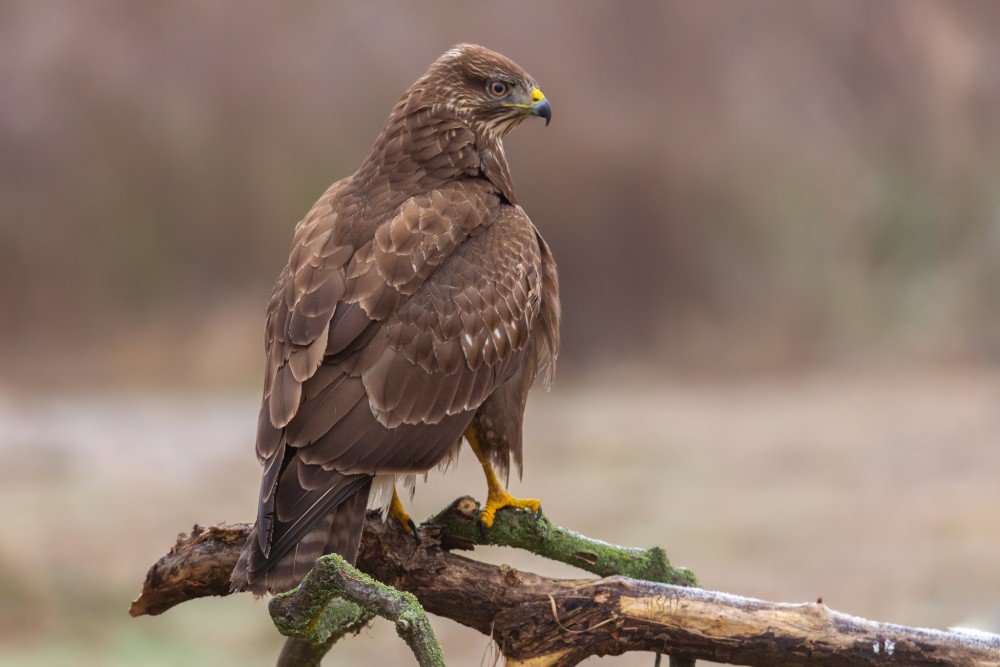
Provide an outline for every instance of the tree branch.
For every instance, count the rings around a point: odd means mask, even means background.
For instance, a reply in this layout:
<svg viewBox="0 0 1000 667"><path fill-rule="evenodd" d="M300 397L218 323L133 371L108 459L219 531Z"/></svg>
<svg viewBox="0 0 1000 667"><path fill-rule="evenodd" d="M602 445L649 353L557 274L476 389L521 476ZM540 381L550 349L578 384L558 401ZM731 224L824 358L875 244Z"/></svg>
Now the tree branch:
<svg viewBox="0 0 1000 667"><path fill-rule="evenodd" d="M1000 667L1000 637L918 629L875 622L836 612L819 603L789 604L769 602L675 585L616 576L578 580L555 579L472 560L448 551L488 542L528 548L604 575L618 553L632 565L649 556L643 574L674 582L694 581L689 571L672 567L653 550L646 552L605 545L531 517L526 512L502 512L484 540L475 526L476 503L462 498L419 529L419 545L394 522L368 519L356 566L384 584L413 593L427 611L453 619L494 638L511 665L573 666L587 657L639 650L745 665L939 665ZM131 614L156 614L193 597L228 594L228 578L249 527L243 526L195 528L150 570L140 596L133 604ZM313 661L283 664L316 665Z"/></svg>
<svg viewBox="0 0 1000 667"><path fill-rule="evenodd" d="M308 641L292 638L288 638L279 656L276 667L319 667L323 658L336 642L344 633L330 636L327 641L320 644L314 644ZM366 622L371 621L370 616Z"/></svg>
<svg viewBox="0 0 1000 667"><path fill-rule="evenodd" d="M376 581L353 567L336 553L318 558L315 565L299 585L291 591L274 596L269 603L269 610L276 627L283 635L308 642L314 646L328 649L351 626L363 626L376 614L394 622L398 633L410 647L421 667L444 667L443 657L426 614L414 595Z"/></svg>
<svg viewBox="0 0 1000 667"><path fill-rule="evenodd" d="M640 549L618 546L590 538L553 524L543 515L533 519L524 512L502 512L497 515L493 526L484 534L479 530L479 503L469 496L455 501L441 512L427 521L424 527L438 529L443 549L472 549L479 544L519 548L549 559L571 565L600 576L620 575L643 580L687 586L698 586L696 578L690 570L671 566L663 548Z"/></svg>

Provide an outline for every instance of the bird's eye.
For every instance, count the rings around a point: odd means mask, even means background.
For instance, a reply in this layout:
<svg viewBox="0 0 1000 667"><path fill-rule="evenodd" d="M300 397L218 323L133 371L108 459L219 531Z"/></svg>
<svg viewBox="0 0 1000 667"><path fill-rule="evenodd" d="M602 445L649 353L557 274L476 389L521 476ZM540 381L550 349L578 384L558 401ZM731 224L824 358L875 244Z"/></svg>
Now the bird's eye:
<svg viewBox="0 0 1000 667"><path fill-rule="evenodd" d="M488 83L488 90L494 97L501 97L507 94L508 88L508 84L502 81L495 80Z"/></svg>

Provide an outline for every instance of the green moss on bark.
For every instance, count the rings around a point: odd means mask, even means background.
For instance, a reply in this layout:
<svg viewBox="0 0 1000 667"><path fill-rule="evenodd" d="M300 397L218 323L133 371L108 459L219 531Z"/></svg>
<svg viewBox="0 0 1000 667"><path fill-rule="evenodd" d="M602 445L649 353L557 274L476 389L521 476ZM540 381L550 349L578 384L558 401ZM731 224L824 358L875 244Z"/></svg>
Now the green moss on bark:
<svg viewBox="0 0 1000 667"><path fill-rule="evenodd" d="M415 596L377 581L353 567L337 554L330 554L319 559L297 588L272 598L269 608L275 626L283 635L307 642L315 646L329 646L338 638L353 628L358 629L377 615L394 622L398 633L410 646L422 667L444 667L443 654L424 610Z"/></svg>
<svg viewBox="0 0 1000 667"><path fill-rule="evenodd" d="M661 547L643 549L618 546L590 538L553 524L543 515L537 517L524 510L504 509L497 513L493 526L484 532L478 522L478 504L474 499L467 497L458 500L427 523L442 527L444 535L459 547L464 540L471 544L504 546L520 548L549 559L575 566L599 576L619 575L643 580L687 586L698 586L697 579L689 569L671 566L665 552Z"/></svg>

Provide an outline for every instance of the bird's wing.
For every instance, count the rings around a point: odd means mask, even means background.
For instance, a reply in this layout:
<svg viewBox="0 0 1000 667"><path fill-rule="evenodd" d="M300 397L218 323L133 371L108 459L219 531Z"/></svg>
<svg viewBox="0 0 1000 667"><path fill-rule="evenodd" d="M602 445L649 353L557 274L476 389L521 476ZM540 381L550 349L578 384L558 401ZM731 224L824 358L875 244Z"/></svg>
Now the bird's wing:
<svg viewBox="0 0 1000 667"><path fill-rule="evenodd" d="M476 409L511 374L523 356L532 323L539 311L540 257L534 230L522 209L505 204L485 181L460 182L407 200L366 239L324 222L340 214L332 209L315 223L307 218L297 231L295 249L272 299L268 320L268 376L259 424L258 452L265 464L259 515L261 549L277 557L337 503L343 487L358 485L354 475L422 470L432 467L456 444Z"/></svg>
<svg viewBox="0 0 1000 667"><path fill-rule="evenodd" d="M539 249L532 225L520 208L491 202L490 206L474 206L459 215L472 217L469 236L441 261L438 269L404 302L397 307L363 351L359 366L371 407L381 423L391 428L400 424L434 423L451 414L476 408L509 374L528 341L530 329L539 310L541 274ZM429 215L446 221L451 213Z"/></svg>
<svg viewBox="0 0 1000 667"><path fill-rule="evenodd" d="M265 347L266 361L264 395L260 421L279 429L285 426L298 409L303 382L314 375L326 353L330 324L344 297L346 267L354 253L354 247L337 233L342 190L346 187L346 180L334 184L320 199L296 228L289 260L279 276L269 301L265 330ZM264 459L274 452L276 441L258 439L258 456Z"/></svg>
<svg viewBox="0 0 1000 667"><path fill-rule="evenodd" d="M499 205L488 214L497 219L467 236L411 296L382 321L350 362L322 366L314 381L307 382L304 405L285 431L290 444L299 448L298 457L302 463L350 472L417 471L431 467L455 444L476 409L523 361L532 325L539 311L540 265L538 244L527 218L520 209Z"/></svg>

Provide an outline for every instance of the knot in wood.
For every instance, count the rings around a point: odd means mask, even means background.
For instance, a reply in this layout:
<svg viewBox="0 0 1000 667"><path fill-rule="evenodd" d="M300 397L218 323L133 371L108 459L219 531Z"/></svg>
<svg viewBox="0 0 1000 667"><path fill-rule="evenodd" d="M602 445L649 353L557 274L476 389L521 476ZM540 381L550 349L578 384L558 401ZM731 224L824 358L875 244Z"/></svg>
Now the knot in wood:
<svg viewBox="0 0 1000 667"><path fill-rule="evenodd" d="M510 587L514 587L519 586L521 582L520 573L514 568L503 563L499 568L500 574L504 584Z"/></svg>
<svg viewBox="0 0 1000 667"><path fill-rule="evenodd" d="M456 511L465 516L473 517L477 515L479 510L479 503L473 498L466 496L456 501L455 507Z"/></svg>

